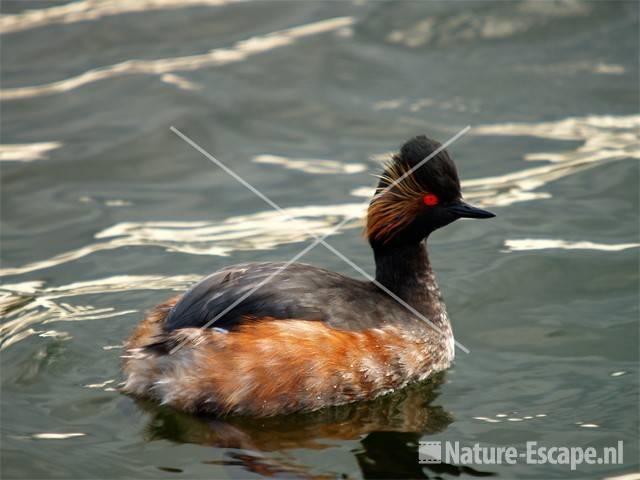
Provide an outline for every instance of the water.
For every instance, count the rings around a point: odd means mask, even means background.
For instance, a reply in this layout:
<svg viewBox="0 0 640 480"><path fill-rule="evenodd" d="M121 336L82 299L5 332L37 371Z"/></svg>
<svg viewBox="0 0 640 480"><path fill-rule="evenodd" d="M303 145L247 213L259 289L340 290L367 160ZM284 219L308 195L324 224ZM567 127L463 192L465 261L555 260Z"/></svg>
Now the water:
<svg viewBox="0 0 640 480"><path fill-rule="evenodd" d="M513 2L483 3L159 1L147 4L126 0L61 9L53 2L5 2L2 41L2 342L2 474L4 478L253 478L262 476L375 478L495 475L501 478L604 478L638 471L638 73L638 4L621 2ZM309 243L308 229L321 234L347 216L359 214L382 157L412 135L425 133L444 142L468 124L473 128L449 149L458 163L468 199L499 214L493 221L460 221L433 235L430 249L458 339L471 353L457 352L456 364L439 379L375 401L308 415L263 420L198 418L136 401L118 393L121 344L145 310L219 267L249 260L287 260ZM417 442L422 440L523 446L529 439L548 446L609 446L625 441L624 465L581 466L575 473L560 465L417 465ZM298 219L288 221L168 130L173 124ZM373 262L358 221L351 221L330 243L371 273ZM302 259L351 275L359 274L321 246Z"/></svg>

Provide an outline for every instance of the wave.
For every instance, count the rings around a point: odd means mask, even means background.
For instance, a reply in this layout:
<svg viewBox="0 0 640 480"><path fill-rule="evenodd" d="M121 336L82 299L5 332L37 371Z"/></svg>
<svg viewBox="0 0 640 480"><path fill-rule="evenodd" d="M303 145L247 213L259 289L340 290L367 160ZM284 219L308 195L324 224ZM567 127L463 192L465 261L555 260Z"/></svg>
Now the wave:
<svg viewBox="0 0 640 480"><path fill-rule="evenodd" d="M440 13L436 12L426 17L414 19L410 22L402 22L401 27L393 29L386 36L388 42L411 48L468 43L476 44L482 41L493 41L512 38L520 35L547 28L554 19L581 18L590 15L594 9L588 2L540 2L536 0L527 0L520 2L490 4L481 12L472 12L465 9L460 13L452 13L448 10Z"/></svg>
<svg viewBox="0 0 640 480"><path fill-rule="evenodd" d="M227 256L234 252L272 249L285 244L303 242L310 238L310 231L319 236L329 232L345 218L351 219L343 228L360 227L368 204L367 200L350 203L285 208L283 213L272 210L228 218L222 222L204 221L181 222L168 221L124 222L118 223L95 234L96 242L55 256L19 267L0 269L0 276L18 275L66 264L97 252L125 247L155 246L186 254ZM509 206L517 202L548 199L552 194L540 190L551 182L609 162L640 158L638 133L640 115L627 116L595 116L568 118L552 122L481 125L472 130L473 135L502 136L531 136L562 141L579 141L583 143L561 151L532 153L524 156L526 162L544 162L544 164L502 175L462 181L465 197L482 206L491 207ZM8 320L0 328L0 350L33 335L66 340L72 338L67 332L38 327L52 322L96 320L129 314L137 311L95 307L85 304L69 304L67 298L90 294L155 289L182 290L200 277L191 275L170 277L124 275L54 287L45 287L43 282L33 281L3 285L0 289L0 311ZM569 250L584 249L614 252L640 247L639 243L619 243L605 244L588 241L571 241L559 239L507 239L504 244L506 251L553 249ZM359 187L350 192L355 196L369 197L373 192L372 187ZM291 169L292 159L268 163ZM387 157L386 153L374 157L381 160ZM306 170L308 165L297 165Z"/></svg>
<svg viewBox="0 0 640 480"><path fill-rule="evenodd" d="M330 232L335 225L345 218L355 218L351 224L347 223L345 227L357 225L367 206L360 203L284 208L282 213L271 210L248 215L231 217L221 222L122 222L97 233L95 239L109 239L57 255L49 259L30 263L21 267L0 269L0 276L17 275L48 268L71 262L97 252L125 247L144 246L164 247L167 251L196 255L206 255L227 256L236 251L268 250L284 244L301 242L310 238L309 231L321 235Z"/></svg>
<svg viewBox="0 0 640 480"><path fill-rule="evenodd" d="M253 161L257 163L277 165L281 166L287 169L297 170L313 174L351 174L364 172L367 168L366 164L356 163L345 163L333 160L321 159L308 159L304 158L296 159L289 158L282 156L262 154L254 157Z"/></svg>
<svg viewBox="0 0 640 480"><path fill-rule="evenodd" d="M221 6L248 0L99 0L84 0L47 8L26 11L18 14L0 16L0 34L4 34L58 24L69 24L84 21L94 21L106 16L110 16L128 13L175 9L197 6Z"/></svg>
<svg viewBox="0 0 640 480"><path fill-rule="evenodd" d="M11 161L28 162L36 160L42 160L48 158L47 153L53 150L61 148L64 145L60 142L39 142L41 143L21 144L6 144L0 145L0 161Z"/></svg>
<svg viewBox="0 0 640 480"><path fill-rule="evenodd" d="M332 228L346 218L352 219L343 228L354 228L360 226L367 207L367 201L361 202L284 208L282 213L270 210L242 216L234 216L222 221L169 222L163 221L130 222L118 223L96 234L95 238L98 242L45 259L17 267L0 269L0 276L18 275L64 264L97 252L135 246L154 246L185 254L227 256L236 251L269 250L285 244L302 242L311 238L310 232L320 235L330 232ZM525 161L546 161L546 164L501 175L468 180L461 182L466 198L483 207L504 207L520 202L549 199L552 194L540 190L549 183L608 162L640 158L638 131L640 116L596 116L569 118L553 122L531 123L510 123L479 126L470 132L475 135L512 135L535 136L559 140L582 140L583 144L564 151L527 154ZM369 198L373 192L373 187L359 187L351 191L353 196Z"/></svg>
<svg viewBox="0 0 640 480"><path fill-rule="evenodd" d="M611 252L621 251L634 248L640 248L640 243L632 243L610 244L597 243L588 241L569 241L558 239L509 239L504 242L505 248L509 251L520 251L548 249L579 250L595 250Z"/></svg>
<svg viewBox="0 0 640 480"><path fill-rule="evenodd" d="M237 42L231 47L213 49L206 53L180 57L175 57L152 60L129 60L109 66L94 68L74 77L51 83L36 86L20 87L0 90L0 101L12 100L38 97L44 95L67 92L88 84L105 79L135 74L164 75L179 71L192 71L208 67L213 67L243 61L251 56L293 44L300 39L337 30L352 25L353 17L336 17L248 38Z"/></svg>
<svg viewBox="0 0 640 480"><path fill-rule="evenodd" d="M111 293L136 290L173 290L180 291L201 278L196 275L185 275L168 277L147 275L139 276L123 275L81 282L75 282L67 285L48 287L42 281L33 281L14 284L5 284L0 287L0 313L6 320L0 327L0 351L33 335L56 338L60 340L70 340L72 336L65 331L35 329L36 326L59 322L99 320L138 312L135 310L119 310L113 307L103 308L96 308L91 305L79 303L71 304L68 299L79 296Z"/></svg>

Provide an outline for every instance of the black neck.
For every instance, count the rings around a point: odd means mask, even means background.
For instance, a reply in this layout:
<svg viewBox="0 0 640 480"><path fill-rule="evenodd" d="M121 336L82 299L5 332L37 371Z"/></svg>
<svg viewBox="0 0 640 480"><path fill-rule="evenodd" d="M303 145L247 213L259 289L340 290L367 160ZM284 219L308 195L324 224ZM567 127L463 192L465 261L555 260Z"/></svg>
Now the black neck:
<svg viewBox="0 0 640 480"><path fill-rule="evenodd" d="M376 280L404 300L410 303L417 301L421 302L439 300L439 295L435 278L432 272L426 248L426 239L420 242L386 247L381 245L373 245L376 268ZM430 294L438 298L429 298ZM430 286L435 288L429 289Z"/></svg>

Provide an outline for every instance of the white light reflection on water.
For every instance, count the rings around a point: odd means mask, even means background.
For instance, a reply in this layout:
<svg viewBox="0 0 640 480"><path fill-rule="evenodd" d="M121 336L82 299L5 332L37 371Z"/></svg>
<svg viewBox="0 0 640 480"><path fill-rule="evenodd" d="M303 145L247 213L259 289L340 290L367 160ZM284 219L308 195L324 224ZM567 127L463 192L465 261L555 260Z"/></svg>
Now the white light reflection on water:
<svg viewBox="0 0 640 480"><path fill-rule="evenodd" d="M148 12L154 10L167 10L184 8L196 6L221 6L248 0L102 0L98 1L92 0L84 0L56 6L31 10L16 14L7 14L0 17L0 33L4 34L57 24L69 24L84 21L94 21L103 17L136 12Z"/></svg>
<svg viewBox="0 0 640 480"><path fill-rule="evenodd" d="M223 221L172 222L168 221L129 222L119 223L97 233L95 243L20 267L0 269L0 276L17 275L61 265L100 251L135 246L158 246L172 252L200 255L228 255L235 251L272 249L280 245L305 241L310 230L321 236L346 217L357 217L344 228L357 228L365 211L361 202L334 205L292 207L283 210L294 220L288 219L280 213L270 210L247 215L230 217ZM640 158L640 153L637 130L640 125L640 116L591 116L532 124L506 124L478 126L472 132L477 135L512 135L535 136L559 140L583 140L583 144L565 151L529 154L524 157L528 161L546 160L546 164L502 175L463 181L463 187L466 198L482 206L508 206L517 202L550 198L550 194L539 190L550 182L611 161ZM200 276L164 277L134 276L117 276L58 287L45 288L41 282L25 282L1 287L0 306L9 319L0 329L3 348L31 335L68 337L68 333L31 328L35 325L59 321L80 321L105 318L131 313L135 310L119 311L113 308L95 308L89 305L71 305L59 302L60 298L93 293L100 293L139 289L181 289L198 280ZM604 244L587 241L569 241L558 239L507 239L504 246L510 251L550 248L565 249L590 249L613 252L640 246L635 243ZM369 196L373 189L365 187L352 191L355 196Z"/></svg>
<svg viewBox="0 0 640 480"><path fill-rule="evenodd" d="M640 159L640 140L638 133L640 126L640 115L630 116L602 116L572 117L554 122L528 123L509 123L477 126L470 130L469 135L490 136L530 136L549 139L583 141L582 145L566 151L533 153L523 156L526 161L547 161L547 164L502 175L468 180L462 182L463 191L466 198L486 207L499 207L512 205L517 202L546 199L552 196L548 193L537 190L551 182L607 162L626 159ZM352 191L352 195L368 197L372 195L373 188L360 188Z"/></svg>
<svg viewBox="0 0 640 480"><path fill-rule="evenodd" d="M0 276L16 275L48 268L73 261L96 252L134 246L158 246L170 251L189 254L226 256L235 251L248 250L268 250L284 244L302 242L309 238L309 230L321 235L347 217L363 218L365 211L361 202L286 208L285 213L294 219L290 220L280 213L270 210L247 215L230 217L223 221L170 222L164 221L132 222L118 223L96 234L95 238L101 241L42 260L19 267L0 269ZM560 140L583 140L584 144L565 151L548 153L537 153L526 155L525 160L549 160L546 164L502 175L462 181L465 198L483 207L505 207L518 202L547 199L552 195L539 189L551 182L611 161L640 158L638 131L640 116L612 116L572 118L535 124L506 124L479 126L471 131L477 135L528 135ZM369 197L374 190L369 187L361 187L350 192L355 196ZM355 219L344 228L354 228L362 225L361 221ZM523 241L509 240L521 243L510 244L522 247Z"/></svg>
<svg viewBox="0 0 640 480"><path fill-rule="evenodd" d="M20 144L6 144L0 145L0 161L10 161L29 162L37 160L43 160L48 158L48 152L60 148L63 144L60 142L38 142L40 143Z"/></svg>
<svg viewBox="0 0 640 480"><path fill-rule="evenodd" d="M517 3L515 9L493 8L489 4L483 15L474 14L466 10L456 15L439 16L435 12L427 17L416 18L397 29L392 30L387 36L387 41L410 48L419 48L427 46L459 44L464 42L473 43L478 43L484 40L492 40L505 39L528 32L545 25L549 22L549 18L559 16L571 18L579 18L588 15L593 7L586 2L550 2L526 1Z"/></svg>
<svg viewBox="0 0 640 480"><path fill-rule="evenodd" d="M179 71L192 71L209 67L220 66L245 60L251 56L293 44L302 38L338 30L351 25L354 20L350 17L337 17L256 36L237 42L229 48L217 48L203 54L150 60L129 60L113 65L91 69L79 75L59 81L41 85L4 89L0 90L0 100L12 100L24 98L32 98L44 95L66 92L100 80L134 74L158 75L162 76ZM184 88L184 78L179 88Z"/></svg>
<svg viewBox="0 0 640 480"><path fill-rule="evenodd" d="M86 321L104 319L133 313L137 310L119 310L113 307L98 308L85 304L72 304L60 300L85 295L111 293L136 290L173 290L180 291L201 278L200 276L188 275L167 277L159 276L137 276L123 275L81 282L76 282L62 286L46 287L44 282L25 282L17 284L5 284L0 287L0 312L6 320L0 327L0 351L32 335L38 335L42 337L54 337L65 341L72 337L66 332L53 330L36 330L35 326L57 322Z"/></svg>
<svg viewBox="0 0 640 480"><path fill-rule="evenodd" d="M613 252L640 247L640 243L605 244L586 241L581 241L573 242L557 239L514 239L510 240L505 240L504 245L508 251L521 251L546 249L583 250L596 250Z"/></svg>
<svg viewBox="0 0 640 480"><path fill-rule="evenodd" d="M297 170L312 174L351 174L363 172L367 169L367 165L360 163L346 163L333 160L322 159L292 158L288 158L283 156L262 154L254 157L253 161L257 163L277 165L281 166L287 169Z"/></svg>
<svg viewBox="0 0 640 480"><path fill-rule="evenodd" d="M44 440L60 440L79 437L86 436L86 433L77 432L67 433L54 433L45 432L33 434L31 438L35 439Z"/></svg>

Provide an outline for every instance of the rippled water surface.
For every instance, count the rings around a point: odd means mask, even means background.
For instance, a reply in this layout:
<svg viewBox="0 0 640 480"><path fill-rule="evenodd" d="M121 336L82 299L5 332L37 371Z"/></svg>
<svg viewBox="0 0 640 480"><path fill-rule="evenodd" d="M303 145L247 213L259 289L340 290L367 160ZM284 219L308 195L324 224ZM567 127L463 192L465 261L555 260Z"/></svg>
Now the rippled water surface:
<svg viewBox="0 0 640 480"><path fill-rule="evenodd" d="M606 478L638 471L638 159L638 4L634 2L272 2L221 0L102 1L98 2L2 2L2 144L0 154L2 173L2 477L9 478L238 478L274 476L333 478L452 477L494 474L501 478ZM287 260L310 242L309 231L323 234L345 218L353 218L330 243L370 273L373 258L361 235L362 209L381 161L409 136L425 133L443 142L469 124L472 129L451 146L468 199L499 214L492 222L460 221L433 235L429 246L458 339L471 353L458 352L455 365L441 377L374 401L310 414L264 420L200 418L136 401L118 393L121 344L145 310L221 266L251 260ZM543 445L608 446L625 441L624 465L581 466L575 473L560 465L418 465L419 440L520 446L531 439ZM294 220L278 213L170 131L170 125L179 129L280 205ZM356 272L323 247L316 247L302 260L356 276Z"/></svg>

